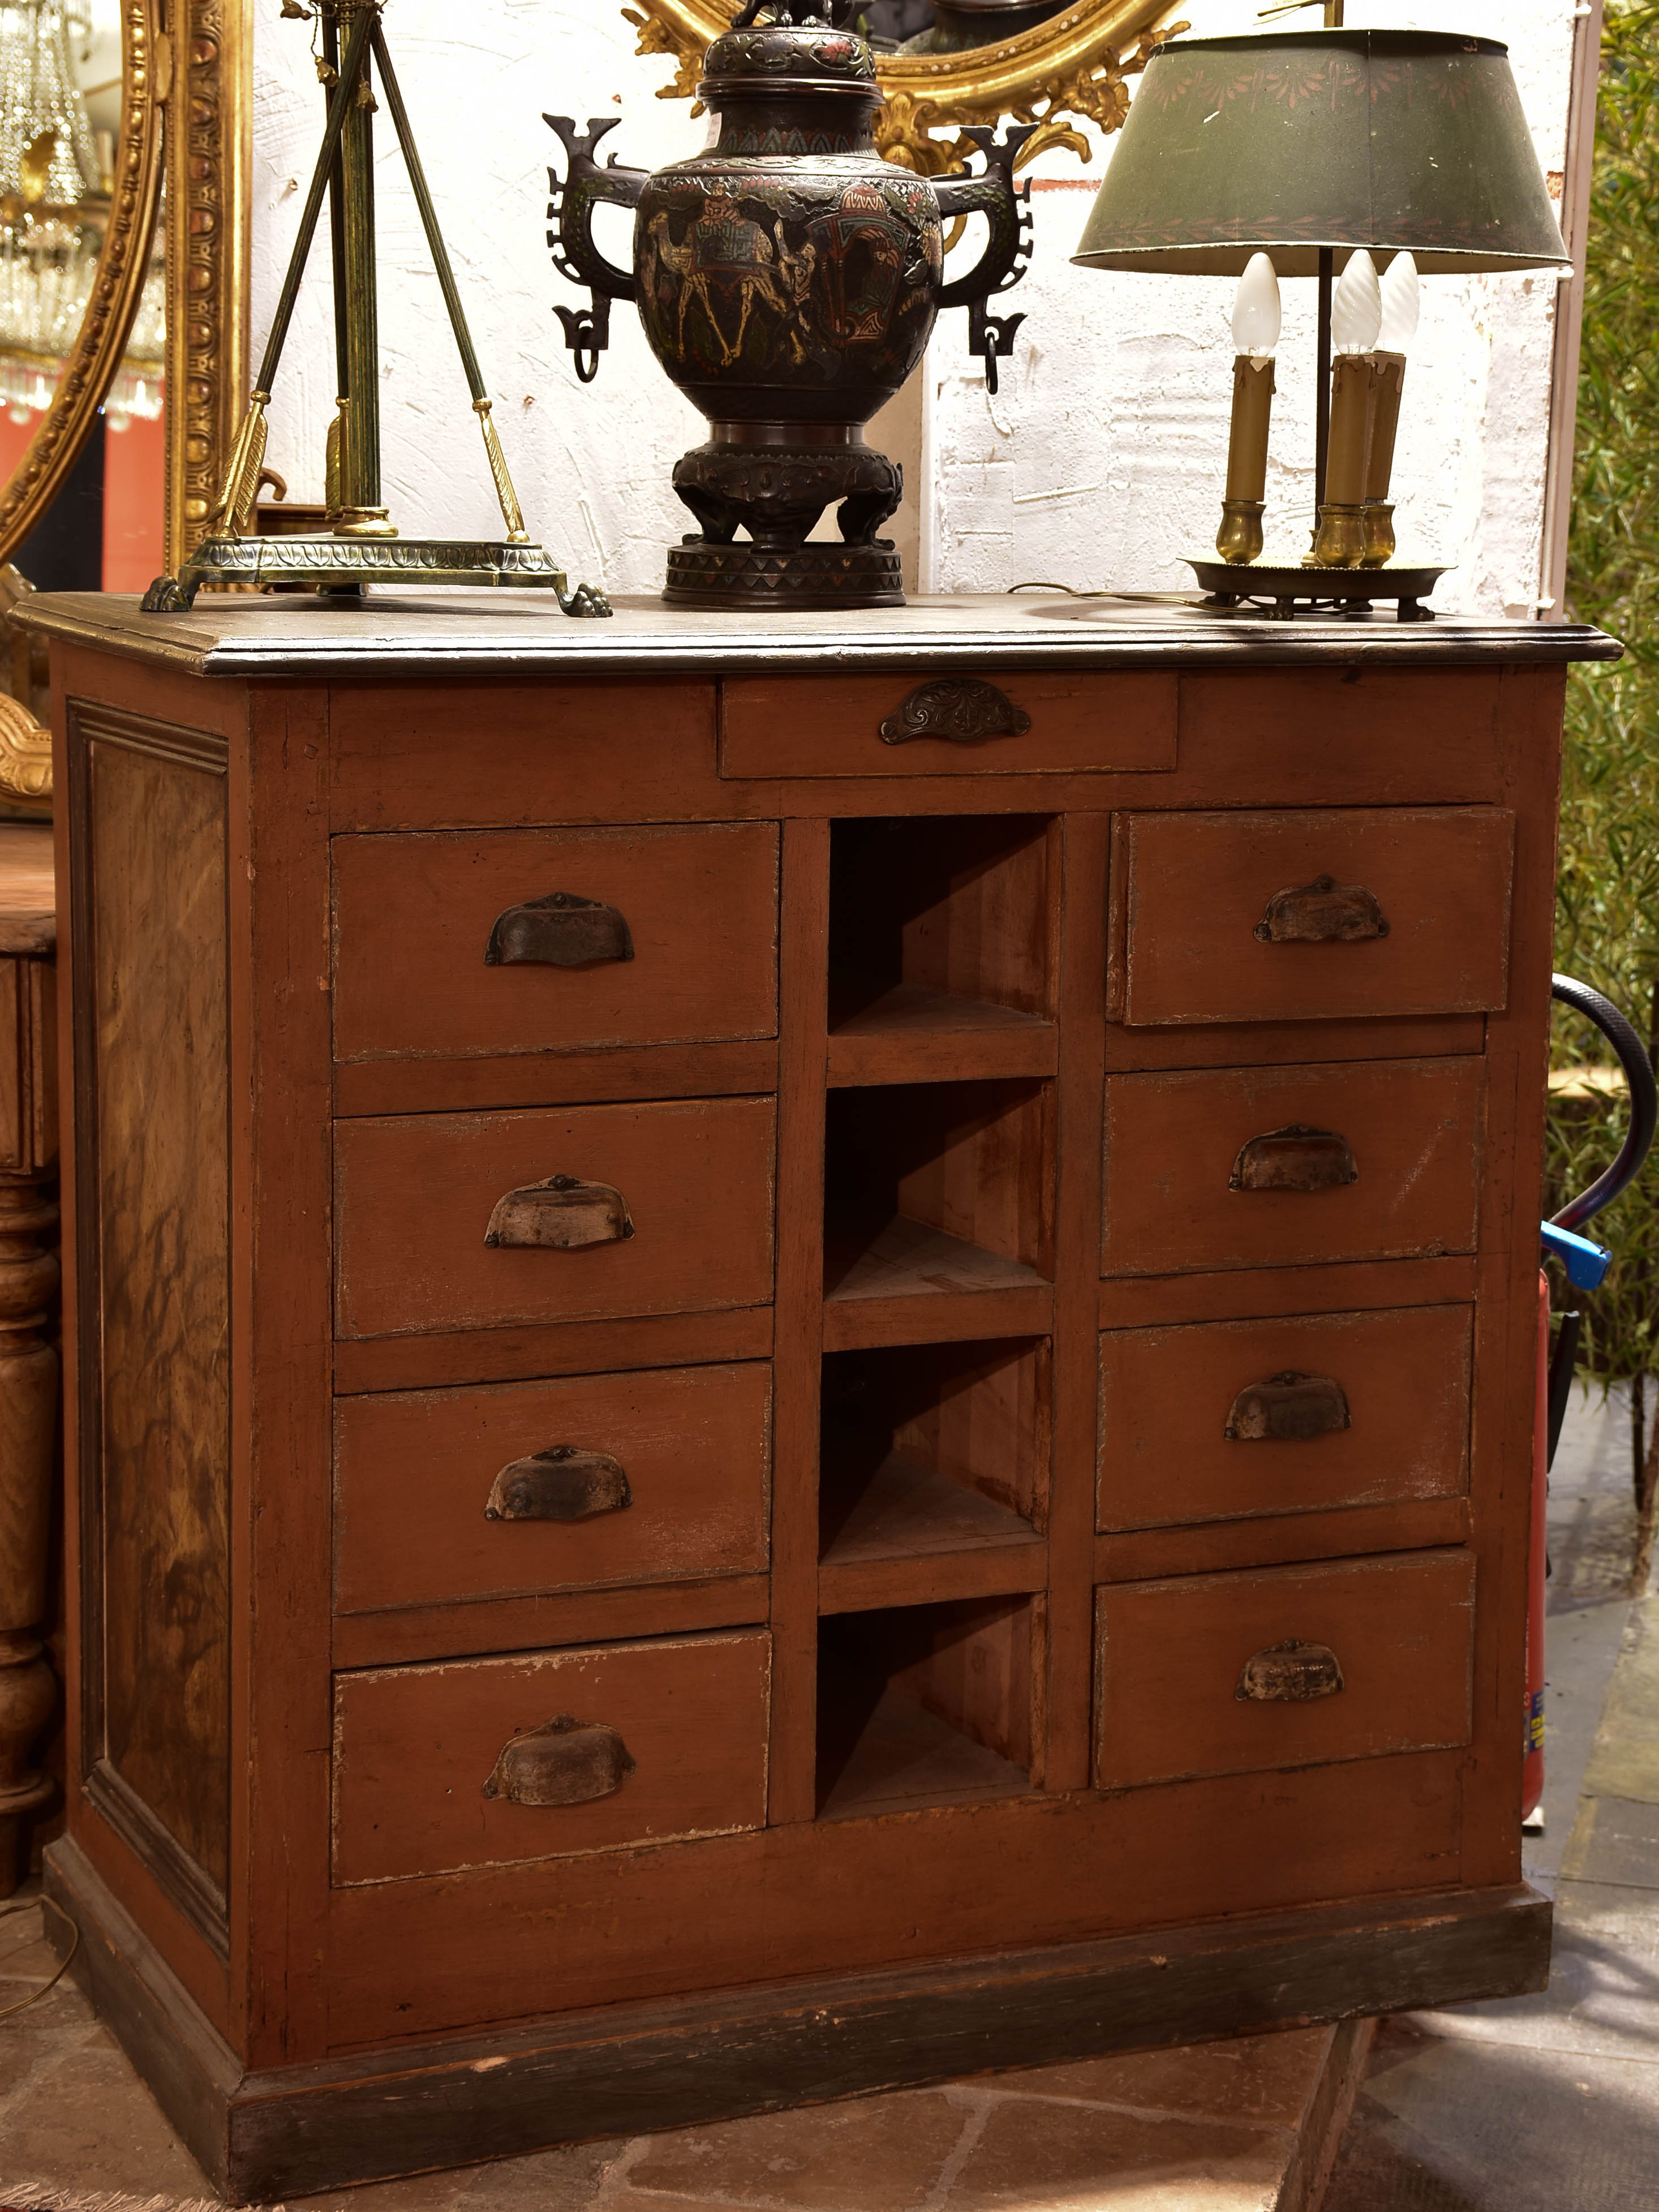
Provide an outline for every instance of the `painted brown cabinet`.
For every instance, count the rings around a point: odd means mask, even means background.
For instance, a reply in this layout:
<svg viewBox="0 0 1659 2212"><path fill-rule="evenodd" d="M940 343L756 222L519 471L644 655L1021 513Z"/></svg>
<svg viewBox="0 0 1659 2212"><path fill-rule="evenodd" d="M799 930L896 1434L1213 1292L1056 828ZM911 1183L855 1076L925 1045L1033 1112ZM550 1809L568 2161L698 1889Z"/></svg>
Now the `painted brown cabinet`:
<svg viewBox="0 0 1659 2212"><path fill-rule="evenodd" d="M969 599L773 629L632 604L596 624L514 604L226 602L165 617L67 596L30 603L52 641L58 752L71 1563L76 1625L69 1833L50 1858L96 1998L206 2167L234 2193L272 2197L460 2160L1018 2063L1540 1987L1549 1908L1520 1883L1518 1794L1556 776L1566 663L1617 649L1571 626L1241 623L1192 611ZM918 690L994 684L1019 711L979 743Z"/></svg>

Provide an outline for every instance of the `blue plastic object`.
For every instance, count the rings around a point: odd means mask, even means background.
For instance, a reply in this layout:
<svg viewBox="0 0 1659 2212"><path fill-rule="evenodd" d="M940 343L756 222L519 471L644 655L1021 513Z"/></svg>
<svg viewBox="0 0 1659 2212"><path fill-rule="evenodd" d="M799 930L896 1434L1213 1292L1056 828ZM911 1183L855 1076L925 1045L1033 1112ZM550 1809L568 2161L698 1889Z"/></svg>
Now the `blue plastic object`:
<svg viewBox="0 0 1659 2212"><path fill-rule="evenodd" d="M1571 1285L1582 1290L1595 1290L1601 1285L1611 1265L1611 1251L1574 1232L1547 1221L1540 1224L1540 1235L1545 1253L1561 1261Z"/></svg>

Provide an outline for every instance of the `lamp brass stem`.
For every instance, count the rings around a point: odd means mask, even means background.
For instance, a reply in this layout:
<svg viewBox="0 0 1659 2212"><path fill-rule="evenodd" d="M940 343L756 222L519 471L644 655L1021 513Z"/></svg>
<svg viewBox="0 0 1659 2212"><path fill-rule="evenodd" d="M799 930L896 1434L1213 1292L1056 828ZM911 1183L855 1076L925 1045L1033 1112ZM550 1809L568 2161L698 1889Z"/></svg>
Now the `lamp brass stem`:
<svg viewBox="0 0 1659 2212"><path fill-rule="evenodd" d="M378 534L373 519L380 507L380 448L379 412L378 304L374 247L375 234L373 107L354 95L343 118L340 143L340 174L344 193L343 258L347 298L347 428L341 455L341 507L355 516L353 533L396 535L388 526ZM356 15L348 45L348 58L366 27L370 40L379 21L377 0L331 0L342 19ZM369 82L368 54L362 53L356 73L360 86Z"/></svg>

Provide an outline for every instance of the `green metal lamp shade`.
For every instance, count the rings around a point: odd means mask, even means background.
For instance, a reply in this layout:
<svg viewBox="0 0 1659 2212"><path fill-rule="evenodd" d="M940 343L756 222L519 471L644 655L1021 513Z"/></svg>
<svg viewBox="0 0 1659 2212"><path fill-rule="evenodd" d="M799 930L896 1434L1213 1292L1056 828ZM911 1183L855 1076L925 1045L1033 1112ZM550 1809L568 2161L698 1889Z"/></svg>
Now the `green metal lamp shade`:
<svg viewBox="0 0 1659 2212"><path fill-rule="evenodd" d="M1311 29L1277 34L1182 40L1159 46L1150 58L1075 256L1078 264L1105 269L1219 275L1239 273L1255 251L1268 252L1280 277L1317 274L1320 249L1335 248L1339 264L1352 250L1410 251L1424 272L1549 268L1569 259L1534 153L1504 45L1483 38L1431 33Z"/></svg>

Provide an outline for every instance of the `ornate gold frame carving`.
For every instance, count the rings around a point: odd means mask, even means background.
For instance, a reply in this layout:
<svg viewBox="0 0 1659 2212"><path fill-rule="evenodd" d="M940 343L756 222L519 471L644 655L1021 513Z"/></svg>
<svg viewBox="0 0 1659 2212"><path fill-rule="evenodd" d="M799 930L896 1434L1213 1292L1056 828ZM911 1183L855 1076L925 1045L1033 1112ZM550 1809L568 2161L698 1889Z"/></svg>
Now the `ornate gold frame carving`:
<svg viewBox="0 0 1659 2212"><path fill-rule="evenodd" d="M930 175L957 166L965 148L960 141L933 137L934 131L1012 118L1039 125L1022 152L1021 167L1048 149L1061 146L1089 159L1089 142L1068 118L1087 118L1108 132L1121 126L1127 110L1127 77L1143 67L1148 33L1158 28L1164 36L1183 26L1166 21L1176 13L1170 0L1077 0L1077 3L1022 36L969 52L939 57L878 56L878 74L885 99L875 128L878 147L889 161ZM676 64L675 79L658 96L693 99L704 52L712 40L730 25L734 0L637 0L622 11L639 29L638 52L668 55Z"/></svg>
<svg viewBox="0 0 1659 2212"><path fill-rule="evenodd" d="M0 495L0 562L7 561L39 520L78 456L125 348L148 266L161 181L161 108L169 64L169 43L161 27L161 0L123 0L122 21L124 103L106 234L84 319L53 397L21 461Z"/></svg>
<svg viewBox="0 0 1659 2212"><path fill-rule="evenodd" d="M252 0L172 0L178 28L178 64L169 100L167 154L167 475L166 570L173 574L204 534L206 518L216 502L246 402L249 297L252 25Z"/></svg>

